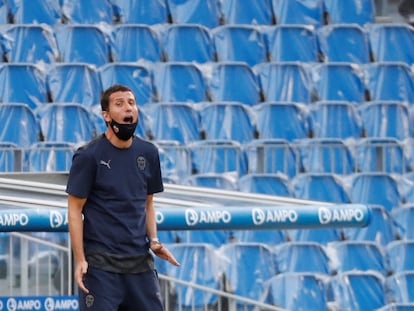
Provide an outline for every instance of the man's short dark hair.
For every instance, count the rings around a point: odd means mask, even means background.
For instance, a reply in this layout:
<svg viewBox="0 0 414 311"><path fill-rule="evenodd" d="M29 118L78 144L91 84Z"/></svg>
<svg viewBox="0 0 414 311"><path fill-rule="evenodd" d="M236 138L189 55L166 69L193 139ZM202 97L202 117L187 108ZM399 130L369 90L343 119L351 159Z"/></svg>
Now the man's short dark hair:
<svg viewBox="0 0 414 311"><path fill-rule="evenodd" d="M111 94L121 91L122 92L133 92L130 88L124 85L118 84L116 84L106 89L103 93L101 97L101 107L102 111L108 111L109 105L109 98Z"/></svg>

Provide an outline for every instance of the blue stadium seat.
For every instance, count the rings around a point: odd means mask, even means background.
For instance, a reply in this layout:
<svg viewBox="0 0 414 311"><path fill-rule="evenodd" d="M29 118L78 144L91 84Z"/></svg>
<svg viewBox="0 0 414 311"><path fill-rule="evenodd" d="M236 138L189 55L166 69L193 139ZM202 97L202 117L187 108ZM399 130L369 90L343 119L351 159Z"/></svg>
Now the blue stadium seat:
<svg viewBox="0 0 414 311"><path fill-rule="evenodd" d="M250 66L243 62L220 62L213 65L211 76L208 80L209 88L211 97L211 101L230 101L239 102L251 106L258 104L261 100L259 81Z"/></svg>
<svg viewBox="0 0 414 311"><path fill-rule="evenodd" d="M227 243L228 243L230 234L228 230L179 230L176 231L177 239L180 243L205 243L218 248Z"/></svg>
<svg viewBox="0 0 414 311"><path fill-rule="evenodd" d="M350 187L349 195L352 203L356 203L380 205L384 207L387 211L391 211L395 207L400 206L403 202L403 198L400 191L397 177L388 173L374 172L368 172L364 173L356 173L352 175L352 179Z"/></svg>
<svg viewBox="0 0 414 311"><path fill-rule="evenodd" d="M366 92L362 72L357 64L338 62L331 62L327 63L318 64L312 67L312 76L313 86L320 101L345 101L357 103L365 102L366 98Z"/></svg>
<svg viewBox="0 0 414 311"><path fill-rule="evenodd" d="M368 64L363 67L366 84L366 86L369 92L370 100L375 101L382 100L405 101L410 103L414 102L414 75L412 70L407 64L400 62L373 62L375 63Z"/></svg>
<svg viewBox="0 0 414 311"><path fill-rule="evenodd" d="M408 168L408 169L410 172L414 171L414 139L411 137L410 137L405 140L403 145L404 147L404 153L406 157L406 161ZM405 177L412 175L410 174Z"/></svg>
<svg viewBox="0 0 414 311"><path fill-rule="evenodd" d="M225 269L225 278L227 281L227 290L234 294L259 301L260 295L264 290L265 282L277 273L277 269L273 253L271 248L262 243L240 243L229 243L222 246L218 251L227 258L228 263ZM236 310L250 310L241 303L236 303Z"/></svg>
<svg viewBox="0 0 414 311"><path fill-rule="evenodd" d="M201 102L209 100L208 87L202 71L195 63L189 62L166 62L164 63L158 63L153 66L154 80L154 85L160 102L173 102L177 101L186 102Z"/></svg>
<svg viewBox="0 0 414 311"><path fill-rule="evenodd" d="M244 176L243 176L238 179L238 185L239 191L245 192L265 194L272 195L288 197L293 197L292 190L290 186L289 181L286 175L274 173L250 173Z"/></svg>
<svg viewBox="0 0 414 311"><path fill-rule="evenodd" d="M120 16L120 22L126 24L145 24L150 25L167 23L169 20L168 16L169 12L166 0L137 1L125 0L114 0L114 3Z"/></svg>
<svg viewBox="0 0 414 311"><path fill-rule="evenodd" d="M306 1L300 0L272 0L272 6L276 20L277 24L303 24L312 25L315 27L319 27L324 24L323 15L324 13L323 0L310 0Z"/></svg>
<svg viewBox="0 0 414 311"><path fill-rule="evenodd" d="M16 24L40 24L44 23L52 26L61 22L61 11L60 0L7 0L10 14L10 21Z"/></svg>
<svg viewBox="0 0 414 311"><path fill-rule="evenodd" d="M29 171L34 172L62 172L69 171L71 166L73 154L74 154L74 143L56 142L38 142L30 146L29 155Z"/></svg>
<svg viewBox="0 0 414 311"><path fill-rule="evenodd" d="M379 101L367 102L359 106L358 111L360 115L364 132L366 136L370 137L393 138L400 140L403 140L412 136L414 132L414 129L411 125L412 121L411 121L409 104L407 103L397 101L377 100Z"/></svg>
<svg viewBox="0 0 414 311"><path fill-rule="evenodd" d="M375 22L375 7L374 0L350 0L346 1L340 0L323 0L327 17L327 24L348 23L354 23L363 26L366 24L373 23Z"/></svg>
<svg viewBox="0 0 414 311"><path fill-rule="evenodd" d="M161 165L161 169L164 177L172 178L176 180L179 180L186 177L192 173L191 160L191 154L190 150L187 145L185 145L177 141L171 140L164 141L160 140L154 142L158 147Z"/></svg>
<svg viewBox="0 0 414 311"><path fill-rule="evenodd" d="M222 3L223 21L224 24L241 24L264 25L270 25L275 23L274 19L271 0L261 0L252 2L243 0L221 0Z"/></svg>
<svg viewBox="0 0 414 311"><path fill-rule="evenodd" d="M414 28L407 24L390 23L392 24L372 24L367 28L372 52L373 56L373 60L377 62L392 61L404 62L410 65L414 63L414 58L413 53L409 52L414 49ZM389 48L391 46L394 48Z"/></svg>
<svg viewBox="0 0 414 311"><path fill-rule="evenodd" d="M388 293L389 300L396 303L397 307L389 310L404 311L404 310L408 311L413 310L414 306L414 294L412 289L414 288L414 270L409 270L405 271L402 271L391 276L387 278L386 282L386 286ZM398 306L400 304L405 304L401 306Z"/></svg>
<svg viewBox="0 0 414 311"><path fill-rule="evenodd" d="M5 142L1 141L0 144L0 172L18 172L22 171L24 166L23 160L23 150L14 143ZM0 253L3 254L1 246L0 248Z"/></svg>
<svg viewBox="0 0 414 311"><path fill-rule="evenodd" d="M112 59L116 62L134 62L143 61L158 62L164 60L159 34L156 30L149 25L141 24L120 24L112 27L112 36L113 42L111 46L111 53Z"/></svg>
<svg viewBox="0 0 414 311"><path fill-rule="evenodd" d="M386 257L391 273L396 273L409 270L414 270L414 240L394 240L387 244L385 251L386 251Z"/></svg>
<svg viewBox="0 0 414 311"><path fill-rule="evenodd" d="M334 173L342 175L350 174L356 171L356 165L353 153L351 148L345 140L337 138L307 138L294 141L297 147L301 155L301 161L306 172L315 173Z"/></svg>
<svg viewBox="0 0 414 311"><path fill-rule="evenodd" d="M359 170L363 172L381 172L402 174L405 173L408 168L407 162L405 158L403 143L393 138L375 138L362 138L357 141L355 148L357 161Z"/></svg>
<svg viewBox="0 0 414 311"><path fill-rule="evenodd" d="M302 165L299 151L294 144L292 144L286 140L282 139L255 139L243 145L247 156L248 166L248 173L280 173L292 178L298 173L302 171Z"/></svg>
<svg viewBox="0 0 414 311"><path fill-rule="evenodd" d="M34 143L41 139L41 130L40 125L33 110L27 104L11 103L0 103L0 121L2 125L0 132L0 141L14 144L18 147L29 147Z"/></svg>
<svg viewBox="0 0 414 311"><path fill-rule="evenodd" d="M331 173L303 173L295 176L292 183L294 194L296 198L319 201L322 201L336 203L350 203L350 199L346 190L343 179L338 175Z"/></svg>
<svg viewBox="0 0 414 311"><path fill-rule="evenodd" d="M238 190L237 182L235 178L231 174L225 173L206 173L204 174L197 174L188 176L184 181L183 184L191 186L201 187L205 187L221 189L228 190Z"/></svg>
<svg viewBox="0 0 414 311"><path fill-rule="evenodd" d="M166 61L181 61L203 63L214 61L216 56L212 37L208 28L198 24L173 24L167 26L162 36L162 45L164 50ZM122 43L119 49L123 49Z"/></svg>
<svg viewBox="0 0 414 311"><path fill-rule="evenodd" d="M318 62L318 54L317 39L315 31L312 26L304 25L282 25L269 26L264 32L265 41L270 60L278 62L292 61L311 62Z"/></svg>
<svg viewBox="0 0 414 311"><path fill-rule="evenodd" d="M0 63L0 80L4 82L0 84L0 101L6 103L26 103L32 110L42 105L47 102L46 81L46 75L45 71L36 65L29 63Z"/></svg>
<svg viewBox="0 0 414 311"><path fill-rule="evenodd" d="M287 241L287 237L286 233L282 230L266 229L261 230L232 230L232 237L234 242L251 243L264 243L268 245L276 245Z"/></svg>
<svg viewBox="0 0 414 311"><path fill-rule="evenodd" d="M209 103L206 103L199 109L201 128L206 139L232 140L241 143L245 143L250 141L255 138L256 132L254 121L254 116L252 112L249 108L249 106L236 102L213 102Z"/></svg>
<svg viewBox="0 0 414 311"><path fill-rule="evenodd" d="M72 24L90 24L103 23L112 24L115 20L115 13L113 5L111 0L88 0L87 2L75 0L59 0L62 4L61 8L62 14L62 19L65 23Z"/></svg>
<svg viewBox="0 0 414 311"><path fill-rule="evenodd" d="M259 63L267 61L267 50L263 34L262 33L257 26L251 25L237 25L234 24L230 25L225 25L217 27L212 30L213 39L217 54L217 61L245 61L249 66L253 66Z"/></svg>
<svg viewBox="0 0 414 311"><path fill-rule="evenodd" d="M308 118L304 110L298 104L290 102L264 102L254 107L254 109L256 116L257 129L259 134L259 138L264 139L284 139L290 141L300 138L307 138L309 133L308 124Z"/></svg>
<svg viewBox="0 0 414 311"><path fill-rule="evenodd" d="M98 72L103 90L115 84L124 84L131 88L136 98L138 105L142 105L147 103L151 103L155 101L155 91L153 85L153 77L151 67L140 64L129 62L115 62L113 63L109 63L98 68Z"/></svg>
<svg viewBox="0 0 414 311"><path fill-rule="evenodd" d="M96 129L90 112L83 106L79 104L65 103L50 103L43 106L37 110L43 135L44 135L45 141L52 142L60 142L81 143L86 142L96 137Z"/></svg>
<svg viewBox="0 0 414 311"><path fill-rule="evenodd" d="M104 32L98 24L72 24L70 25L66 24L54 28L56 40L62 62L84 62L92 64L98 67L110 61L110 55L109 34ZM89 44L85 44L86 41Z"/></svg>
<svg viewBox="0 0 414 311"><path fill-rule="evenodd" d="M281 273L294 272L298 272L305 273L303 272L317 273L325 275L331 275L330 259L324 247L320 243L314 242L286 242L278 245L273 248L277 264L278 270Z"/></svg>
<svg viewBox="0 0 414 311"><path fill-rule="evenodd" d="M8 61L12 63L20 63L24 62L33 63L53 63L58 60L59 53L52 29L46 25L32 24L20 24L18 25L14 25L7 29L4 35L8 40L5 55Z"/></svg>
<svg viewBox="0 0 414 311"><path fill-rule="evenodd" d="M339 310L353 310L357 311L368 310L375 310L385 305L386 303L386 297L385 278L380 273L373 271L349 271L340 273L332 278L330 282L334 299Z"/></svg>
<svg viewBox="0 0 414 311"><path fill-rule="evenodd" d="M359 241L350 240L346 241L341 241L330 243L328 246L327 251L330 255L333 264L332 269L337 272L342 272L355 270L362 271L366 271L371 270L376 271L386 276L389 271L385 256L385 253L382 246L373 241Z"/></svg>
<svg viewBox="0 0 414 311"><path fill-rule="evenodd" d="M200 139L200 123L198 114L191 104L182 102L163 102L161 103L154 103L143 106L141 108L149 117L151 121L149 125L151 132L154 136L154 140L175 140L181 143L188 143Z"/></svg>
<svg viewBox="0 0 414 311"><path fill-rule="evenodd" d="M324 277L318 274L312 273L282 273L272 277L266 282L264 291L261 300L262 302L283 308L283 310L299 310L303 311L328 310L328 298L327 294L328 290Z"/></svg>
<svg viewBox="0 0 414 311"><path fill-rule="evenodd" d="M258 77L264 101L286 101L302 103L306 104L311 102L313 96L312 85L309 71L303 63L297 62L267 62L259 64L253 68Z"/></svg>
<svg viewBox="0 0 414 311"><path fill-rule="evenodd" d="M328 245L329 243L339 241L343 238L341 230L336 228L325 228L315 229L294 229L288 230L287 234L290 241L303 242L316 242L324 246Z"/></svg>
<svg viewBox="0 0 414 311"><path fill-rule="evenodd" d="M191 153L192 163L192 172L197 174L211 173L222 173L226 172L235 174L237 176L241 176L247 173L247 160L239 142L228 140L200 140L187 145Z"/></svg>
<svg viewBox="0 0 414 311"><path fill-rule="evenodd" d="M414 302L412 303L388 303L383 307L376 310L378 311L412 311L414 308Z"/></svg>
<svg viewBox="0 0 414 311"><path fill-rule="evenodd" d="M338 138L342 139L351 138L360 138L362 134L362 123L355 104L344 101L326 101L322 102L316 102L310 106L310 126L313 136L319 138Z"/></svg>
<svg viewBox="0 0 414 311"><path fill-rule="evenodd" d="M219 0L195 0L167 0L169 12L171 16L171 22L177 24L198 24L209 28L213 28L219 26L222 22L223 17L221 10L221 4Z"/></svg>
<svg viewBox="0 0 414 311"><path fill-rule="evenodd" d="M370 46L366 29L356 24L331 24L320 27L317 31L318 45L324 61L327 62L346 62L360 64L364 64L370 62L371 58L370 51Z"/></svg>
<svg viewBox="0 0 414 311"><path fill-rule="evenodd" d="M411 225L414 220L414 205L411 203L405 204L397 208L392 210L391 214L394 221L396 225L396 229L398 236L401 240L414 240L414 230L411 230Z"/></svg>
<svg viewBox="0 0 414 311"><path fill-rule="evenodd" d="M7 0L0 0L0 24L6 24L10 21L9 19L10 15L9 10L9 5Z"/></svg>
<svg viewBox="0 0 414 311"><path fill-rule="evenodd" d="M87 63L56 63L52 65L47 73L46 82L48 93L52 102L56 102L77 103L89 108L100 103L100 95L103 90L98 70L94 66Z"/></svg>

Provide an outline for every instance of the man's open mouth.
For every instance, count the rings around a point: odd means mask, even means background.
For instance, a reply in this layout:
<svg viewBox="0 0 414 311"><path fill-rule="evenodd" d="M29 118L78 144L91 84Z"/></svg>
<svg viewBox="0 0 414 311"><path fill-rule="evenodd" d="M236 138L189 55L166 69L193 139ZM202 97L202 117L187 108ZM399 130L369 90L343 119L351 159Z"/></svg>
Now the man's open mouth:
<svg viewBox="0 0 414 311"><path fill-rule="evenodd" d="M122 120L126 123L132 123L133 121L133 117L131 116L127 116L129 117L126 117Z"/></svg>

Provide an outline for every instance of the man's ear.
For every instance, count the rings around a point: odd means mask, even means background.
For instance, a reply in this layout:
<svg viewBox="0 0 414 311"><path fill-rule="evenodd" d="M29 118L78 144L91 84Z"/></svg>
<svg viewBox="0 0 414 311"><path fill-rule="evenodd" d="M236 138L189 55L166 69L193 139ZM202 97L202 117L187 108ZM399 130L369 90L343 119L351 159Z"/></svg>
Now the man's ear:
<svg viewBox="0 0 414 311"><path fill-rule="evenodd" d="M105 122L106 123L110 122L111 120L111 119L109 115L108 111L102 111L102 115Z"/></svg>

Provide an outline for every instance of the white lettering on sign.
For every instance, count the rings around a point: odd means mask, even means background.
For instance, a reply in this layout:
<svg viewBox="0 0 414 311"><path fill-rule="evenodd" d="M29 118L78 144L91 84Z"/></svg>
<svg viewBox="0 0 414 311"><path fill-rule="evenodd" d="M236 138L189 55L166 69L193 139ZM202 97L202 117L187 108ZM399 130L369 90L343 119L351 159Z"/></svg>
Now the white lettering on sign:
<svg viewBox="0 0 414 311"><path fill-rule="evenodd" d="M29 217L24 213L5 213L7 214L0 215L0 226L17 226L15 225L25 226L27 225L29 221Z"/></svg>
<svg viewBox="0 0 414 311"><path fill-rule="evenodd" d="M255 225L261 225L265 223L283 223L288 222L292 223L296 222L298 218L298 214L295 210L289 209L279 209L265 210L258 208L252 208L252 220Z"/></svg>
<svg viewBox="0 0 414 311"><path fill-rule="evenodd" d="M345 209L331 209L324 207L318 208L319 222L322 224L336 223L345 222L361 222L364 218L364 213L362 209L357 208L353 209L349 208Z"/></svg>
<svg viewBox="0 0 414 311"><path fill-rule="evenodd" d="M231 220L231 213L225 210L215 210L197 211L193 209L186 209L185 214L186 224L189 226L194 226L198 224L221 223L229 223Z"/></svg>
<svg viewBox="0 0 414 311"><path fill-rule="evenodd" d="M163 213L159 211L156 211L156 223L159 224L160 224L164 222L164 218L165 218Z"/></svg>
<svg viewBox="0 0 414 311"><path fill-rule="evenodd" d="M45 300L44 305L46 311L70 310L78 310L79 308L78 300L76 299L70 299L64 298L66 299L52 298L50 297Z"/></svg>
<svg viewBox="0 0 414 311"><path fill-rule="evenodd" d="M50 214L50 224L51 228L59 228L63 226L68 224L68 217L67 213L65 213L57 211L51 211Z"/></svg>

